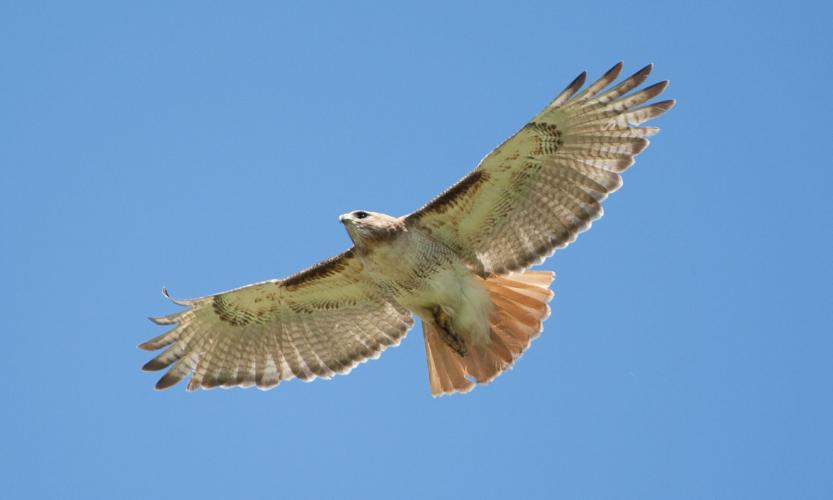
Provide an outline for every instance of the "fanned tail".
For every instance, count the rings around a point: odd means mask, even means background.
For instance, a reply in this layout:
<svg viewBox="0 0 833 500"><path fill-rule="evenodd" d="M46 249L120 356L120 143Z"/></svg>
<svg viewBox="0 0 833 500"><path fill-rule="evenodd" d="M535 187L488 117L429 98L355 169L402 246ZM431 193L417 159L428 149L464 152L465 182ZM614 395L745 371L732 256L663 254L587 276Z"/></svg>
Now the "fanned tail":
<svg viewBox="0 0 833 500"><path fill-rule="evenodd" d="M474 388L475 383L486 384L512 366L542 330L542 323L550 314L548 303L554 295L549 286L554 278L554 273L546 271L525 271L525 272L487 278L482 282L494 307L490 317L490 339L486 345L470 344L462 357L443 340L436 326L423 322L424 336L432 395L437 396L458 392L465 393Z"/></svg>

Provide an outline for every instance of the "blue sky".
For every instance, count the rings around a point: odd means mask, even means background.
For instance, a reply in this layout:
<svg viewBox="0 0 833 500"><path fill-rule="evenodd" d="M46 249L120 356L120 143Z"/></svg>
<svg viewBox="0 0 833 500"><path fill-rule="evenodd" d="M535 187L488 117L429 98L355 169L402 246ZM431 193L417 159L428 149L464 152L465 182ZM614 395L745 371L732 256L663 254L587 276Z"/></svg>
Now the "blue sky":
<svg viewBox="0 0 833 500"><path fill-rule="evenodd" d="M405 7L386 3L158 2L3 2L0 6L0 256L3 340L0 485L4 498L634 498L833 498L833 369L833 263L830 143L830 3L606 2L421 3ZM663 129L606 205L606 217L543 267L558 272L553 312L542 335L513 371L463 397L430 398L420 329L398 347L344 377L307 384L293 380L272 391L153 392L156 376L138 370L149 356L134 346L162 331L144 318L177 310L158 293L163 284L180 297L197 296L295 272L350 246L336 215L357 208L400 214L410 212L466 173L481 157L531 117L584 68L595 77L622 58L628 71L655 62L653 81L669 78L678 106L655 123Z"/></svg>

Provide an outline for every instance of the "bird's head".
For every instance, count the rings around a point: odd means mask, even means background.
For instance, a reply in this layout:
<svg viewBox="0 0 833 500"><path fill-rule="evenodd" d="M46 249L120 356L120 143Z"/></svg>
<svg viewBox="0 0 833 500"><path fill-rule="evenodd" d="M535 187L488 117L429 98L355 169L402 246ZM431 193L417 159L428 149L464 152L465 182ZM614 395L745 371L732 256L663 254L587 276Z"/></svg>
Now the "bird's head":
<svg viewBox="0 0 833 500"><path fill-rule="evenodd" d="M396 236L404 227L402 220L385 214L359 210L339 215L339 220L345 227L347 231L357 248L362 248L371 243L388 240Z"/></svg>

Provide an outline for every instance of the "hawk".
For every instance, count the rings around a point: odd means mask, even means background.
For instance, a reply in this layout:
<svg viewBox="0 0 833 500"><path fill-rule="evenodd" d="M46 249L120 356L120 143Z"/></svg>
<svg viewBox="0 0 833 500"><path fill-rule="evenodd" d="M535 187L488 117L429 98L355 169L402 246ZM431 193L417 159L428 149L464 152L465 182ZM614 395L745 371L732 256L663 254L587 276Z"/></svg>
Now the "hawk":
<svg viewBox="0 0 833 500"><path fill-rule="evenodd" d="M539 334L550 311L552 272L528 270L571 242L603 213L601 202L622 185L621 174L648 145L657 128L639 126L673 107L673 99L647 104L668 86L667 80L635 91L651 73L651 64L610 88L622 69L621 61L582 91L587 73L583 72L537 116L481 160L477 168L421 209L400 218L361 209L339 216L354 245L343 253L284 279L275 279L200 298L172 301L188 309L150 320L173 328L139 346L146 350L166 349L143 366L143 370L168 370L155 385L159 390L171 387L190 374L187 389L242 386L268 389L295 377L306 381L347 373L357 364L378 356L388 347L398 345L412 325L414 313L422 320L430 388L434 396L470 391L477 384L486 384L513 365Z"/></svg>

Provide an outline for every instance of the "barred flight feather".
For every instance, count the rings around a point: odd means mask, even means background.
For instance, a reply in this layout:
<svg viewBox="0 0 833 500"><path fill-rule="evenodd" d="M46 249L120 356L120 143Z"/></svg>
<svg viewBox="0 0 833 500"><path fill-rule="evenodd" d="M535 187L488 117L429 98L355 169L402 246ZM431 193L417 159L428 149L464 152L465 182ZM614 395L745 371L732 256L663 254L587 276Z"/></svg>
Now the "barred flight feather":
<svg viewBox="0 0 833 500"><path fill-rule="evenodd" d="M157 384L157 389L169 388L191 374L188 389L241 386L268 389L290 378L309 380L347 373L359 363L379 355L387 347L398 344L413 322L409 311L362 280L360 262L350 251L335 260L327 261L307 271L310 281L303 280L303 274L292 277L288 287L287 280L263 282L212 296L177 302L190 308L171 315L150 319L157 324L175 325L173 329L139 346L147 351L168 348L144 365L143 370L154 371L170 368ZM323 307L324 303L340 304L334 308ZM329 267L323 273L319 266Z"/></svg>
<svg viewBox="0 0 833 500"><path fill-rule="evenodd" d="M621 72L622 64L618 63L580 93L587 73L580 75L540 113L514 135L485 157L471 174L457 184L468 186L471 175L487 181L478 183L475 189L457 190L453 187L437 199L443 199L443 211L433 201L405 218L410 224L423 229L470 259L470 264L483 276L522 270L540 261L576 239L577 234L586 230L603 212L598 203L621 186L621 175L650 144L646 138L657 133L657 128L636 126L662 114L673 106L673 100L644 104L667 89L668 81L663 81L629 94L646 80L654 66L648 65L606 91ZM524 177L531 189L521 190L513 179ZM458 224L460 220L489 221L489 224Z"/></svg>

